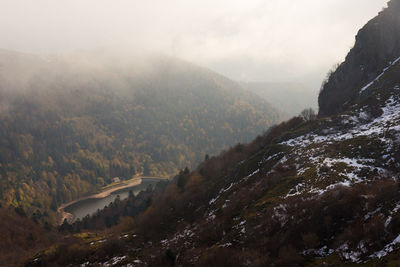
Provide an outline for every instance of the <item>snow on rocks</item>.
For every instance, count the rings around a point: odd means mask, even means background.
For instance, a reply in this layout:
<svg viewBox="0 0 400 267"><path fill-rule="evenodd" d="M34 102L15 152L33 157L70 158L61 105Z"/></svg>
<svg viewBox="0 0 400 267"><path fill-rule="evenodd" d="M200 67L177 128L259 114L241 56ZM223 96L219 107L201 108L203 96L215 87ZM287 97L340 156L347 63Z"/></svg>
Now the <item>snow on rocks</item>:
<svg viewBox="0 0 400 267"><path fill-rule="evenodd" d="M353 128L348 128L344 131L337 130L333 134L322 136L315 134L308 134L280 143L283 145L294 147L300 147L304 148L312 144L318 144L323 143L329 141L337 142L338 141L343 141L355 138L355 137L377 135L382 134L386 131L395 130L399 130L399 125L393 125L394 122L399 122L400 118L400 103L394 99L393 95L387 100L386 105L382 108L383 114L371 122L366 124L356 124ZM364 112L360 112L358 117L362 116L362 118L366 116ZM348 123L348 120L344 121Z"/></svg>
<svg viewBox="0 0 400 267"><path fill-rule="evenodd" d="M376 210L370 212L365 215L364 216L364 220L367 220L373 216L381 211L381 208L377 208Z"/></svg>
<svg viewBox="0 0 400 267"><path fill-rule="evenodd" d="M369 256L371 258L381 258L385 256L389 253L393 251L395 248L400 242L400 235L398 235L392 242L388 244L381 250L374 253Z"/></svg>
<svg viewBox="0 0 400 267"><path fill-rule="evenodd" d="M352 261L357 263L361 262L360 258L366 251L363 241L362 241L358 244L357 249L358 250L353 251L350 250L349 252L348 247L346 243L345 246L341 246L338 250L344 259Z"/></svg>
<svg viewBox="0 0 400 267"><path fill-rule="evenodd" d="M142 261L138 259L134 260L132 260L134 261L125 265L122 266L124 267L128 267L143 266L147 266L147 264Z"/></svg>
<svg viewBox="0 0 400 267"><path fill-rule="evenodd" d="M246 234L246 220L244 220L239 223L233 226L233 229L235 229L242 235Z"/></svg>
<svg viewBox="0 0 400 267"><path fill-rule="evenodd" d="M391 62L390 61L390 65L383 69L382 73L378 75L375 79L362 88L360 90L360 94L361 94L366 90L369 88L383 76L391 67L395 65L400 61L400 57Z"/></svg>
<svg viewBox="0 0 400 267"><path fill-rule="evenodd" d="M339 247L335 249L330 248L326 245L318 249L311 249L305 250L301 253L304 255L311 255L319 257L325 257L330 255L336 252L337 253L341 255L344 259L353 262L358 263L362 262L361 257L367 252L367 248L365 246L364 241L360 241L355 250L354 251L350 250L349 246L346 242Z"/></svg>
<svg viewBox="0 0 400 267"><path fill-rule="evenodd" d="M246 181L251 177L255 175L260 172L260 169L257 169L250 174L242 178L235 182L230 183L226 188L222 188L218 193L218 195L213 198L208 202L209 206L211 206L215 204L220 198L223 194L230 191L233 187L242 182ZM214 220L216 216L215 216L214 212L216 211L212 210L205 214L205 217L207 217L207 220L210 221ZM231 201L227 199L225 199L225 201L223 205L223 209L227 207L227 202Z"/></svg>
<svg viewBox="0 0 400 267"><path fill-rule="evenodd" d="M278 206L274 207L274 213L272 217L280 222L281 226L281 227L285 225L287 223L288 219L287 211L286 206L287 205L281 204Z"/></svg>
<svg viewBox="0 0 400 267"><path fill-rule="evenodd" d="M397 214L400 209L400 203L396 203L395 207L389 212L389 216L387 218L385 222L385 227L387 228L391 222L393 217L392 216L396 214Z"/></svg>
<svg viewBox="0 0 400 267"><path fill-rule="evenodd" d="M182 243L187 247L189 247L191 244L193 239L196 235L195 236L196 227L187 226L184 230L176 233L172 238L161 240L160 243L165 248L178 243Z"/></svg>
<svg viewBox="0 0 400 267"><path fill-rule="evenodd" d="M231 245L233 244L229 242L221 245L218 246L220 247L225 248L233 246Z"/></svg>
<svg viewBox="0 0 400 267"><path fill-rule="evenodd" d="M299 179L298 184L288 191L286 197L294 196L305 193L322 194L327 191L338 186L350 186L367 180L375 176L384 177L391 177L392 174L386 168L397 164L393 150L393 146L394 142L400 143L392 138L395 136L400 136L400 101L394 94L387 99L382 108L382 115L374 119L371 119L362 107L350 114L341 116L333 120L325 120L326 126L318 133L314 132L302 135L280 143L282 145L286 146L289 150L275 166L271 169L270 173L273 173L275 167L286 162L292 162L296 167L298 177L305 177L308 179ZM364 147L360 145L349 147L354 140L365 140L367 146L370 142L374 142L381 147L375 154L371 153L371 158L366 158L359 156ZM335 154L331 154L326 153L326 149L333 145L339 144L345 141L350 151L339 151ZM347 156L340 154L344 152ZM365 139L355 139L361 137ZM350 154L355 157L349 157Z"/></svg>
<svg viewBox="0 0 400 267"><path fill-rule="evenodd" d="M278 152L278 153L268 156L270 157L265 158L257 164L260 166L262 166L264 163L269 161L275 159L284 154L283 152Z"/></svg>
<svg viewBox="0 0 400 267"><path fill-rule="evenodd" d="M328 248L326 245L318 249L311 249L305 250L301 253L304 255L312 255L320 257L325 257L335 252L333 249L328 249Z"/></svg>
<svg viewBox="0 0 400 267"><path fill-rule="evenodd" d="M110 259L110 260L102 264L102 266L106 267L111 266L113 266L119 263L127 258L127 256L117 256Z"/></svg>
<svg viewBox="0 0 400 267"><path fill-rule="evenodd" d="M234 184L235 183L231 183L227 188L222 188L219 192L217 196L209 201L209 205L211 205L215 203L219 198L221 195L222 194L230 190Z"/></svg>
<svg viewBox="0 0 400 267"><path fill-rule="evenodd" d="M242 179L246 180L258 173L259 173L260 169L255 170L253 173L252 173Z"/></svg>
<svg viewBox="0 0 400 267"><path fill-rule="evenodd" d="M297 184L294 188L292 188L289 192L285 197L286 198L294 196L301 194L304 189L305 186L307 186L303 183L301 183Z"/></svg>

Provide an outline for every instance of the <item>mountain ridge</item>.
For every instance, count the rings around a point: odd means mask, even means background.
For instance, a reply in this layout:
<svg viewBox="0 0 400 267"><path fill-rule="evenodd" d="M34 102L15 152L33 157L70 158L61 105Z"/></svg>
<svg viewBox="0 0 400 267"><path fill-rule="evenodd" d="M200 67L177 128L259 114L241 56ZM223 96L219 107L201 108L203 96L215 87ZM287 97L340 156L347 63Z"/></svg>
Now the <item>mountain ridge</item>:
<svg viewBox="0 0 400 267"><path fill-rule="evenodd" d="M334 70L332 72L322 86L318 100L319 104L319 112L320 116L333 115L348 108L347 103L358 96L358 91L373 80L383 69L400 56L400 20L398 14L400 11L400 2L397 0L392 0L388 2L388 7L382 11L374 18L367 23L358 33L355 40L355 44L346 57L345 61Z"/></svg>

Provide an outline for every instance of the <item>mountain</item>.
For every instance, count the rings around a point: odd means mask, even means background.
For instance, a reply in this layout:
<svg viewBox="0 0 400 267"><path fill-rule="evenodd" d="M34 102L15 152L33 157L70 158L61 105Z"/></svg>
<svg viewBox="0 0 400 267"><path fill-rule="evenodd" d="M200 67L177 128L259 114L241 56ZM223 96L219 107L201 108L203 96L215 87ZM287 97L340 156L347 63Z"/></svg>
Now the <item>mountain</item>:
<svg viewBox="0 0 400 267"><path fill-rule="evenodd" d="M388 59L389 65L382 65L370 79L364 81L368 86L360 87L357 82L346 90L353 93L343 98L348 104L332 109L340 101L335 98L325 99L329 86L322 91L320 97L326 105L318 118L295 117L276 126L246 145L237 145L219 155L206 160L191 172L181 172L174 182L169 184L162 194L154 197L153 202L145 211L122 224L100 239L81 239L72 246L61 246L50 253L38 254L27 266L38 266L69 263L89 265L132 266L371 266L398 266L400 253L400 83L400 53ZM365 70L376 68L374 54L367 56L373 40L367 40L368 44L359 41L356 45L365 56L365 62L372 62L373 66L365 66ZM398 10L400 0L392 0L379 16L387 16ZM329 80L333 81L337 77L352 77L339 67ZM354 47L342 66L350 66ZM382 39L391 38L387 32L382 31ZM389 24L381 24L381 28L400 26ZM337 96L345 89L337 87ZM76 251L82 252L78 257Z"/></svg>
<svg viewBox="0 0 400 267"><path fill-rule="evenodd" d="M256 94L261 97L283 113L290 117L299 115L304 109L309 108L317 109L317 93L311 90L305 86L301 84L291 83L280 83L258 82L241 82L242 87L247 90Z"/></svg>
<svg viewBox="0 0 400 267"><path fill-rule="evenodd" d="M400 4L397 0L388 2L389 8L385 9L377 16L367 23L357 34L355 44L347 56L345 61L339 65L337 69L333 71L323 86L318 100L320 108L319 111L320 116L332 115L344 110L351 105L351 101L358 97L359 91L380 74L382 70L390 65L400 56L400 18L398 15L400 11Z"/></svg>
<svg viewBox="0 0 400 267"><path fill-rule="evenodd" d="M194 166L208 154L214 154L237 143L247 142L281 119L281 115L267 103L256 96L243 90L234 82L211 71L177 59L165 56L104 50L89 52L82 51L68 54L41 56L2 50L0 54L0 199L4 206L22 207L29 215L37 210L49 212L50 222L55 222L55 210L60 204L97 190L112 182L112 177L130 178L135 175L170 176L186 166Z"/></svg>

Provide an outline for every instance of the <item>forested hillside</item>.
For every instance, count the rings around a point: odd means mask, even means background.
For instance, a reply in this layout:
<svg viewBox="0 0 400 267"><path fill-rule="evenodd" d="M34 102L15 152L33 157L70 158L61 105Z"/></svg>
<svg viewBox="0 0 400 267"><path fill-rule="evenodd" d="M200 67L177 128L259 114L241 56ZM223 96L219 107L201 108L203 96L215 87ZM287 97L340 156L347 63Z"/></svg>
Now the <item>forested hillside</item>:
<svg viewBox="0 0 400 267"><path fill-rule="evenodd" d="M113 211L126 215L121 224L115 227L99 241L93 238L89 240L81 239L69 246L59 246L49 253L41 253L28 262L28 266L82 264L86 266L104 265L111 266L255 266L400 266L400 246L400 52L387 60L386 64L361 89L358 84L348 88L351 96L346 105L336 106L338 99L328 98L322 90L320 97L328 104L319 116L298 116L271 128L248 144L235 146L217 156L206 159L191 172L183 170L165 189L163 193L153 196L151 205L146 205L145 199L132 198L88 220L87 224L95 230L100 216L114 215ZM356 44L372 64L365 69L375 68L374 55L369 49L381 40L372 39ZM400 0L391 0L388 5L374 20L378 21L400 9ZM351 81L352 73L343 74L339 69L328 80L335 81L335 77L344 75ZM368 23L364 36L374 36L376 28L368 29ZM400 26L400 20L397 25L379 24L382 29ZM349 55L342 66L354 63ZM135 211L143 210L137 213L123 212L129 208ZM346 88L336 88L340 92L332 91L337 95ZM329 116L325 112L336 112ZM383 34L383 39L391 37ZM134 206L135 200L140 205Z"/></svg>
<svg viewBox="0 0 400 267"><path fill-rule="evenodd" d="M7 51L0 51L0 200L6 206L22 207L29 214L36 210L56 210L57 205L93 191L111 182L112 177L130 178L137 174L168 176L187 166L192 166L204 158L206 154L213 154L235 143L248 141L281 119L280 114L263 101L244 91L235 83L213 72L176 59L163 56L148 56L133 54L112 53L107 51L83 52L64 55L42 56L23 54Z"/></svg>

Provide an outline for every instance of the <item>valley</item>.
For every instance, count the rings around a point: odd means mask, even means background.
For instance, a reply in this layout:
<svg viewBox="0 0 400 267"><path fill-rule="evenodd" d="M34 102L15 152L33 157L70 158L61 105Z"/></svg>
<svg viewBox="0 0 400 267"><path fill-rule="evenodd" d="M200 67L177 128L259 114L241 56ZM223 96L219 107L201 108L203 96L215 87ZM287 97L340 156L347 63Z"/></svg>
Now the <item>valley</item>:
<svg viewBox="0 0 400 267"><path fill-rule="evenodd" d="M344 266L387 267L400 265L400 0L390 0L383 8L375 2L363 2L355 17L353 13L358 1L306 2L250 3L188 2L184 8L181 3L156 4L158 12L149 25L141 23L154 9L153 3L117 3L113 8L128 7L117 17L111 8L97 14L102 20L106 17L115 35L106 35L107 28L98 21L87 42L98 32L112 40L121 33L121 22L129 24L128 34L136 43L130 47L107 47L70 50L44 49L45 53L0 49L0 266L44 267L48 266L185 267L323 267ZM349 40L346 31L361 22L365 25L356 32L350 31L355 40L342 62L329 70L317 96L317 88L309 88L321 74L321 67L329 65ZM80 3L85 18L76 18L77 25L87 20L86 15L98 12L108 3L96 1L96 8L85 9L85 3ZM139 45L146 38L154 38L158 28L164 29L157 41ZM180 19L171 24L172 17L162 19L169 12ZM212 66L231 76L225 76L205 66ZM137 7L143 15L131 17ZM159 45L162 52L150 51ZM70 23L72 18L60 16Z"/></svg>
<svg viewBox="0 0 400 267"><path fill-rule="evenodd" d="M194 166L207 155L211 155L236 143L248 141L282 118L279 112L264 101L245 91L232 81L216 73L167 56L122 55L106 50L99 58L89 52L50 57L51 61L42 56L6 51L0 51L0 65L9 66L2 70L0 85L1 101L8 109L0 113L0 169L0 202L22 208L31 214L37 210L50 214L48 223L55 223L55 213L61 204L98 191L103 187L112 183L112 177L122 177L126 180L138 175L147 176L172 176L181 169Z"/></svg>

